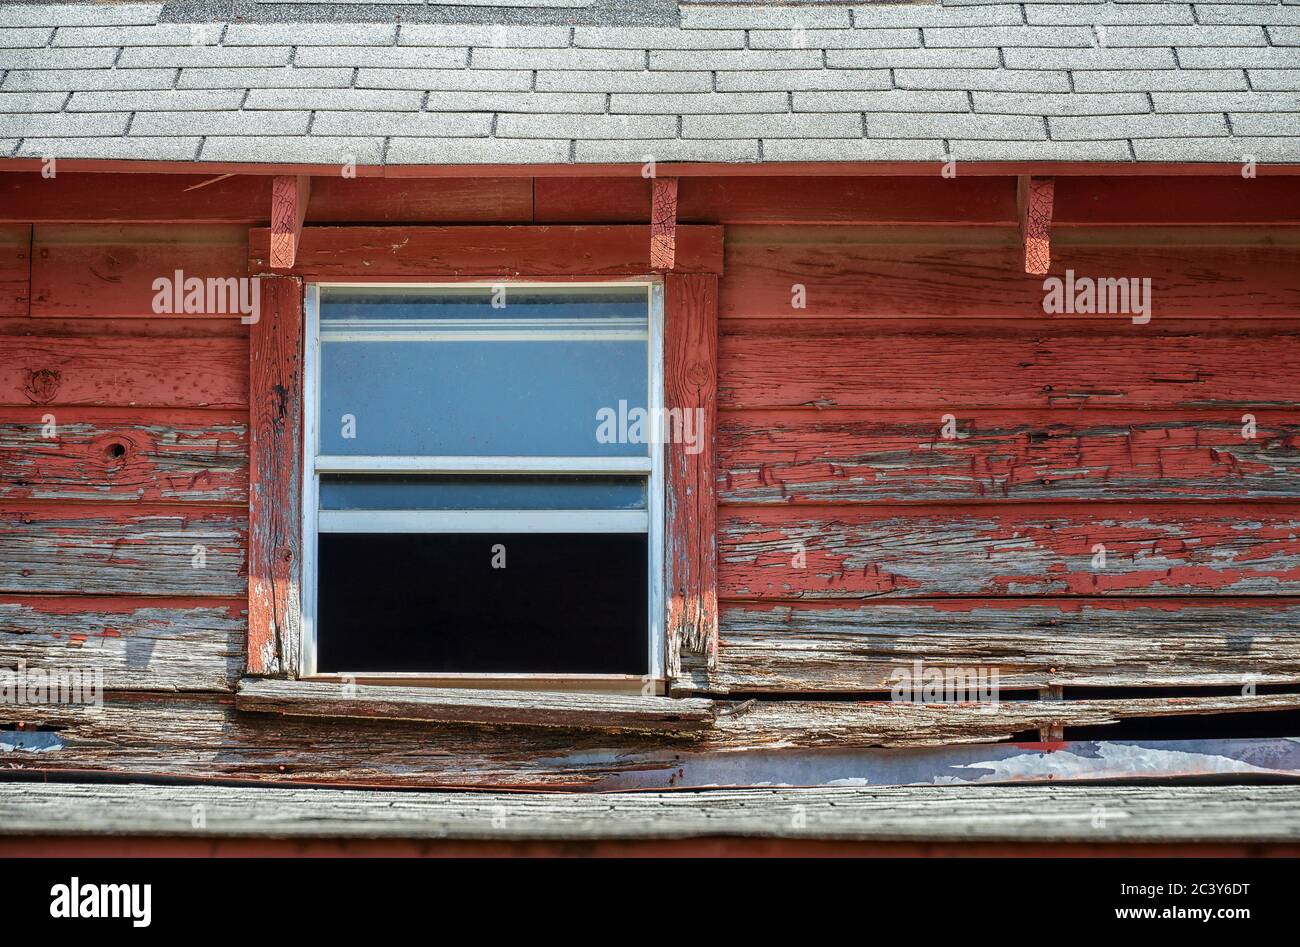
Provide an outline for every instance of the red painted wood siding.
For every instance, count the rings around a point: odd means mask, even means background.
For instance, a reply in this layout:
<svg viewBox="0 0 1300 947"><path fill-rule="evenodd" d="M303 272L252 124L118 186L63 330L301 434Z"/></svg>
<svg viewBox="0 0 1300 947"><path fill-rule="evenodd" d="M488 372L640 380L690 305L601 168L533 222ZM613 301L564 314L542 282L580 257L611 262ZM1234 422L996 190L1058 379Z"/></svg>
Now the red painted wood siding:
<svg viewBox="0 0 1300 947"><path fill-rule="evenodd" d="M1300 590L1300 285L1300 243L1292 231L1243 228L1059 227L1053 234L1051 275L1150 277L1153 317L1143 325L1124 315L1047 315L1042 278L1024 274L1020 236L1014 222L996 226L750 225L728 227L720 312L718 510L721 629L718 668L695 675L694 684L738 691L885 691L896 660L1001 667L1006 684L1237 682L1254 673L1295 681L1270 655L1300 652L1300 632L1275 611ZM1101 212L1075 179L1062 184L1060 211L1067 220ZM1169 632L1203 655L1198 665L1159 660ZM1152 660L1132 666L1129 634L1151 636ZM1244 415L1254 419L1254 438L1242 438ZM1131 193L1133 188L1111 183L1100 194ZM693 191L684 180L681 205L689 208ZM1210 201L1209 217L1227 211Z"/></svg>
<svg viewBox="0 0 1300 947"><path fill-rule="evenodd" d="M725 270L719 281L716 489L720 643L717 669L696 683L733 690L854 691L881 687L894 654L976 664L992 656L1021 684L1224 681L1257 670L1281 680L1300 675L1294 627L1300 577L1300 289L1295 231L1295 182L1184 178L1157 200L1133 179L1058 179L1053 237L1053 274L1152 277L1155 317L1144 327L1119 316L1051 317L1042 312L1042 282L1022 273L1012 179L805 181L731 177L680 181L679 222L726 224ZM105 667L110 687L228 691L242 669L247 624L250 330L234 317L155 315L151 307L153 277L245 273L249 228L270 217L269 180L231 178L191 192L195 176L61 175L51 192L32 191L35 176L4 176L6 224L0 225L0 551L7 577L0 612L0 655ZM307 223L646 223L651 202L649 181L515 180L314 181ZM1256 437L1241 438L1242 415L1255 416ZM1091 565L1097 543L1108 548L1104 572ZM194 544L207 551L203 570L191 567ZM806 290L806 307L791 306L796 283ZM1144 643L1154 635L1171 650L1163 656ZM943 437L944 414L952 415L957 437ZM51 413L59 436L41 437Z"/></svg>
<svg viewBox="0 0 1300 947"><path fill-rule="evenodd" d="M34 667L103 670L107 687L165 690L227 691L243 670L246 647L248 492L247 328L234 316L159 315L152 311L152 281L182 268L188 276L239 276L246 272L246 228L208 224L124 225L95 223L2 226L0 271L0 533L0 662L11 667L21 658ZM109 198L136 207L149 206L148 194L119 182L81 191L91 203ZM71 184L60 176L44 197L54 201ZM5 300L30 297L31 305L5 309ZM76 202L57 206L73 213Z"/></svg>

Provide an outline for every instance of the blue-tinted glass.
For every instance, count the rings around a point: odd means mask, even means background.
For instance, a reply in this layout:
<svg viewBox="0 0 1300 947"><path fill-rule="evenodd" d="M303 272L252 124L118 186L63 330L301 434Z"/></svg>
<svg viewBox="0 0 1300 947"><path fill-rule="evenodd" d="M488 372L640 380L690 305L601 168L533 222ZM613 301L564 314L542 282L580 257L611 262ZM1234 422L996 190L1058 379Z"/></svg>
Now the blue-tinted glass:
<svg viewBox="0 0 1300 947"><path fill-rule="evenodd" d="M355 475L322 475L320 483L320 508L327 510L640 510L646 509L646 482L644 477L573 476Z"/></svg>
<svg viewBox="0 0 1300 947"><path fill-rule="evenodd" d="M565 456L645 456L649 448L636 419L646 411L648 388L648 307L646 289L605 289L507 290L505 309L493 309L490 289L426 290L372 290L323 293L321 304L321 389L320 452L329 455Z"/></svg>

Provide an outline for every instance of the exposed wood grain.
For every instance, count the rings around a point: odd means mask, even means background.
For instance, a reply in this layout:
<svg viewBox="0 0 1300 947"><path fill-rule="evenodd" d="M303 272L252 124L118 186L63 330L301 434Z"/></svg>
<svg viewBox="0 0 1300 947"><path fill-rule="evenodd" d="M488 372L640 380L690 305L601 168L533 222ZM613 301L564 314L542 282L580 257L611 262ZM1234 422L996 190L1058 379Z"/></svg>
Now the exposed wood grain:
<svg viewBox="0 0 1300 947"><path fill-rule="evenodd" d="M1269 332L1254 330L1193 331L1180 327L1144 327L1147 331L1100 330L1064 323L1046 331L1029 325L949 323L927 329L815 320L796 325L727 321L720 324L719 405L728 408L836 407L841 408L928 408L954 412L985 408L1005 410L1058 407L1185 408L1263 408L1300 404L1300 331L1288 325Z"/></svg>
<svg viewBox="0 0 1300 947"><path fill-rule="evenodd" d="M1014 224L1016 207L1013 179L962 177L946 179L935 177L896 177L887 182L848 178L819 178L776 176L760 178L726 176L680 178L678 219L684 223L750 224L755 223L904 223L961 225ZM646 222L651 185L645 178L539 178L535 180L537 222L633 223Z"/></svg>
<svg viewBox="0 0 1300 947"><path fill-rule="evenodd" d="M1228 504L1124 505L1095 503L991 509L987 506L900 509L770 508L724 511L719 522L719 596L728 599L791 600L891 597L1190 594L1300 595L1300 506Z"/></svg>
<svg viewBox="0 0 1300 947"><path fill-rule="evenodd" d="M240 682L236 702L238 710L302 717L405 720L444 723L563 727L580 729L677 731L696 730L712 726L713 701L696 698L679 699L654 696L381 686L305 681L282 681L251 678Z"/></svg>
<svg viewBox="0 0 1300 947"><path fill-rule="evenodd" d="M248 468L247 419L242 413L173 409L146 412L79 408L51 412L44 408L8 408L0 413L0 498L11 500L99 500L152 502L187 501L246 505Z"/></svg>
<svg viewBox="0 0 1300 947"><path fill-rule="evenodd" d="M190 508L185 510L120 508L61 503L20 509L15 504L0 512L0 592L33 594L62 593L170 596L188 595L230 598L246 594L246 514L241 510Z"/></svg>
<svg viewBox="0 0 1300 947"><path fill-rule="evenodd" d="M159 303L155 280L166 279L171 287L193 278L230 280L247 276L246 227L221 225L133 225L45 224L34 227L32 266L32 316L45 317L177 318L239 320L238 299L224 311L208 310L205 297L204 311L175 313L176 289L166 290L167 303Z"/></svg>
<svg viewBox="0 0 1300 947"><path fill-rule="evenodd" d="M1054 179L1049 177L1035 177L1022 175L1018 179L1019 224L1023 243L1023 266L1025 274L1046 275L1051 269L1051 234L1053 210Z"/></svg>
<svg viewBox="0 0 1300 947"><path fill-rule="evenodd" d="M300 580L302 555L301 476L303 399L302 380L304 335L301 280L290 277L272 277L261 280L261 319L251 327L249 351L250 425L250 493L248 547L249 654L248 665L250 674L297 674L301 622Z"/></svg>
<svg viewBox="0 0 1300 947"><path fill-rule="evenodd" d="M20 660L33 668L102 672L104 688L167 691L232 691L244 667L246 640L245 600L237 599L219 602L203 599L152 599L125 595L103 598L65 597L20 597L0 602L0 666L15 667Z"/></svg>
<svg viewBox="0 0 1300 947"><path fill-rule="evenodd" d="M801 773L875 774L879 780L904 777L909 761L886 755L899 750L932 747L952 741L976 751L961 755L955 746L934 759L935 777L1012 782L1022 779L1127 778L1196 773L1295 773L1294 762L1274 748L1242 740L1234 749L1205 747L1183 741L1161 753L1160 744L1115 743L1116 758L1088 765L1076 756L1097 755L1096 744L1020 745L990 742L1052 720L1074 720L1088 724L1121 719L1128 712L1124 701L1062 702L1002 701L993 712L986 705L812 702L741 704L741 712L720 719L719 729L687 733L604 732L543 727L485 727L388 720L325 720L238 712L230 696L107 691L101 708L64 704L0 705L0 744L8 767L40 772L98 772L129 776L177 776L189 780L229 778L286 783L540 788L699 787L746 784L745 773L765 773L783 783L795 782ZM1137 701L1131 709L1147 715L1186 715L1287 710L1295 697L1272 697ZM961 761L984 764L985 772L962 773ZM839 748L841 765L828 764L827 750ZM1055 768L1049 758L1053 751L1063 754ZM911 756L912 764L924 767L923 757Z"/></svg>
<svg viewBox="0 0 1300 947"><path fill-rule="evenodd" d="M670 674L677 668L681 652L704 655L707 664L716 661L717 635L716 463L715 448L717 369L717 280L714 276L671 274L665 280L665 403L672 417L675 411L679 428L666 427L666 514L665 563L666 567L668 662Z"/></svg>
<svg viewBox="0 0 1300 947"><path fill-rule="evenodd" d="M1046 597L1030 603L1006 599L866 604L730 605L721 609L719 663L712 672L687 663L679 687L720 692L888 692L897 680L896 672L919 660L927 667L998 670L1002 687L1216 685L1241 686L1250 681L1288 683L1300 682L1300 603L1281 597L1261 600L1070 600Z"/></svg>
<svg viewBox="0 0 1300 947"><path fill-rule="evenodd" d="M272 182L272 199L270 235L271 265L273 269L289 269L293 267L311 192L311 177L304 175L291 176L276 176Z"/></svg>
<svg viewBox="0 0 1300 947"><path fill-rule="evenodd" d="M705 741L711 750L743 751L760 749L942 746L1006 740L1044 727L1062 728L1109 725L1132 719L1288 711L1300 709L1300 695L1258 695L1225 697L1139 698L1067 701L1003 700L987 703L923 703L907 701L749 701L732 714L721 713Z"/></svg>
<svg viewBox="0 0 1300 947"><path fill-rule="evenodd" d="M0 337L0 350L6 357L0 361L0 403L16 405L59 405L240 408L247 405L247 342L237 338L198 338L183 340L149 337L73 337L57 336L23 337Z"/></svg>
<svg viewBox="0 0 1300 947"><path fill-rule="evenodd" d="M304 228L294 273L307 278L357 278L419 281L442 277L503 277L542 278L580 276L599 278L643 275L650 271L650 230L649 226L353 227L308 227ZM720 273L722 269L722 230L718 226L678 227L676 269L680 272ZM249 232L249 272L269 272L269 230L256 229Z"/></svg>
<svg viewBox="0 0 1300 947"><path fill-rule="evenodd" d="M650 266L656 272L666 272L675 267L678 193L678 183L676 178L667 177L654 179L650 226Z"/></svg>
<svg viewBox="0 0 1300 947"><path fill-rule="evenodd" d="M1300 426L1291 412L1253 411L1254 431L1243 420L1244 411L1231 409L1149 413L1114 411L1081 414L1062 411L969 412L957 408L948 422L940 412L770 411L723 412L719 417L718 447L719 499L732 504L784 504L970 500L1300 498Z"/></svg>
<svg viewBox="0 0 1300 947"><path fill-rule="evenodd" d="M25 223L0 225L0 317L27 317L30 313L30 274L32 227ZM5 175L0 175L1 183Z"/></svg>
<svg viewBox="0 0 1300 947"><path fill-rule="evenodd" d="M1056 317L1045 314L1043 277L1025 274L1022 245L1015 227L965 228L814 226L728 226L726 256L727 278L723 283L719 309L722 318L800 318L813 316L883 318L1017 318L1044 324ZM1069 268L1081 277L1150 278L1153 323L1176 318L1296 318L1300 313L1300 286L1286 275L1300 265L1300 249L1294 229L1274 231L1257 228L1229 232L1184 228L1176 232L1079 227L1055 234L1052 274L1062 277ZM1129 325L1125 315L1095 315L1094 320Z"/></svg>
<svg viewBox="0 0 1300 947"><path fill-rule="evenodd" d="M546 794L437 793L421 794L374 791L231 787L0 783L0 832L9 835L132 835L136 836L415 839L442 840L608 840L718 838L839 839L899 841L1104 843L1203 842L1291 843L1300 840L1300 788L1289 786L1036 787L854 788L725 790L704 793ZM205 814L196 828L195 807Z"/></svg>

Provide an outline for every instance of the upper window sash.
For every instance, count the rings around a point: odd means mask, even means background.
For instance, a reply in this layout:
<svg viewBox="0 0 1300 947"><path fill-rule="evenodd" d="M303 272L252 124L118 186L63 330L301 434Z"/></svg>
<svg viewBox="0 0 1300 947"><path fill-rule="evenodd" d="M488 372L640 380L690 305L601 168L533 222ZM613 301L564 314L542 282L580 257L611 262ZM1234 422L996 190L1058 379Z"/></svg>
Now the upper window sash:
<svg viewBox="0 0 1300 947"><path fill-rule="evenodd" d="M402 470L413 472L462 472L479 470L652 472L651 450L656 434L655 362L651 313L655 285L642 282L599 284L510 283L403 286L324 285L319 288L317 417L317 471L350 472ZM430 405L440 406L432 421Z"/></svg>

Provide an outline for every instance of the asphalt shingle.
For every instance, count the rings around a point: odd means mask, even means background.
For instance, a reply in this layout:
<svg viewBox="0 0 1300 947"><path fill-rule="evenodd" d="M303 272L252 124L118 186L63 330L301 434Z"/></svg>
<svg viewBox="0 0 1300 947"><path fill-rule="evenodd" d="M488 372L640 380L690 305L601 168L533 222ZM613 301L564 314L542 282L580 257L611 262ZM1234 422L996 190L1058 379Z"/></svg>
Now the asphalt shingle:
<svg viewBox="0 0 1300 947"><path fill-rule="evenodd" d="M457 164L679 161L939 161L947 147L962 161L1239 161L1247 153L1262 161L1300 161L1300 0L1202 3L1142 0L1007 3L996 0L945 0L935 3L686 4L679 25L638 25L631 6L609 25L499 24L484 0L476 23L349 22L350 5L334 4L310 22L184 21L188 7L141 3L9 4L0 8L0 148L22 155L317 164L440 163Z"/></svg>

